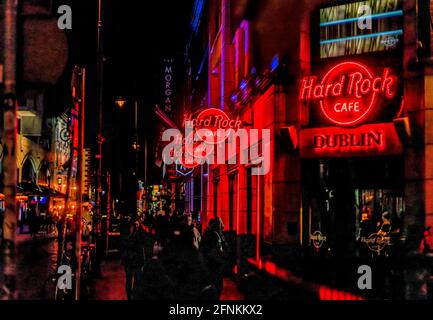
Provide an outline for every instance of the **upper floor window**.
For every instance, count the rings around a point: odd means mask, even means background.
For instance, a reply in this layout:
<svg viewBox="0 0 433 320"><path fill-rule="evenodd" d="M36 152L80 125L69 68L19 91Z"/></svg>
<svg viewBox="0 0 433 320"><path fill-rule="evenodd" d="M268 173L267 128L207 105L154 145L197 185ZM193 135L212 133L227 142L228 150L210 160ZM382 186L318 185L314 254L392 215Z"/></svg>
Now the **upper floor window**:
<svg viewBox="0 0 433 320"><path fill-rule="evenodd" d="M249 26L248 21L244 20L236 31L234 39L235 57L235 87L239 88L241 81L246 78L249 72L249 51L250 47L249 42Z"/></svg>

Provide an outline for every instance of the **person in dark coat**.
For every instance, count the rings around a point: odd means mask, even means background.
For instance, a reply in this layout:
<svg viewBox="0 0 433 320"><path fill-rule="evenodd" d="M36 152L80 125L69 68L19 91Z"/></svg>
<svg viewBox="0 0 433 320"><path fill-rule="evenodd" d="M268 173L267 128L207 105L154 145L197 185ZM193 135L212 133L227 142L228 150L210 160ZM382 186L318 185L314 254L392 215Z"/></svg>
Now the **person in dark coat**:
<svg viewBox="0 0 433 320"><path fill-rule="evenodd" d="M224 227L220 218L215 218L210 220L206 230L203 235L200 246L200 250L203 254L204 257L207 262L208 267L211 272L211 277L212 283L215 287L217 291L219 297L221 294L223 287L223 277L225 266L225 261L227 246L224 236L222 232Z"/></svg>
<svg viewBox="0 0 433 320"><path fill-rule="evenodd" d="M29 229L30 235L34 240L38 234L40 225L39 223L39 219L37 216L35 211L31 208L29 208L27 212L28 217Z"/></svg>
<svg viewBox="0 0 433 320"><path fill-rule="evenodd" d="M127 234L123 235L122 244L122 258L121 256L122 263L125 269L126 277L126 291L129 300L135 299L135 291L141 284L142 274L142 270L145 263L145 239L144 230L140 226L140 221L134 217L129 224L129 229Z"/></svg>
<svg viewBox="0 0 433 320"><path fill-rule="evenodd" d="M205 261L201 253L194 246L192 229L185 223L175 225L171 232L167 248L164 250L161 258L168 275L174 285L174 298L181 300L197 300L204 299L203 292L206 288L212 284L212 277ZM216 294L213 298L217 299Z"/></svg>
<svg viewBox="0 0 433 320"><path fill-rule="evenodd" d="M155 229L151 228L149 233L146 235L145 246L146 262L143 271L143 278L142 285L140 286L137 298L141 300L170 300L174 299L175 284L170 277L161 258L161 250L165 250L157 240Z"/></svg>

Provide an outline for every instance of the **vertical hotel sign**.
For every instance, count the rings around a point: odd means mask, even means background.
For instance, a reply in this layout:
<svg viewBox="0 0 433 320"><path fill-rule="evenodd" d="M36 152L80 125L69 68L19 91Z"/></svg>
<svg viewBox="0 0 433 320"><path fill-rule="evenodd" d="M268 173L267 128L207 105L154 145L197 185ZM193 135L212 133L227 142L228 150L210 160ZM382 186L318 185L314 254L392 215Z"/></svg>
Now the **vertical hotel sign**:
<svg viewBox="0 0 433 320"><path fill-rule="evenodd" d="M403 150L402 144L392 122L384 123L373 123L379 113L378 109L387 107L386 100L392 101L398 92L398 79L391 69L387 68L374 72L367 66L361 63L352 61L346 61L333 66L320 78L316 76L308 76L301 80L299 99L304 103L309 103L312 108L318 108L324 123L333 123L333 127L324 127L302 130L300 136L300 149L301 157L307 158L324 157L346 157L402 154Z"/></svg>
<svg viewBox="0 0 433 320"><path fill-rule="evenodd" d="M169 58L164 60L164 110L166 114L170 117L172 115L173 99L173 58Z"/></svg>
<svg viewBox="0 0 433 320"><path fill-rule="evenodd" d="M162 110L165 116L167 116L171 120L173 116L173 87L174 77L173 68L174 58L164 58L162 65L162 96L161 100L162 104ZM156 131L158 132L158 136L154 146L154 150L155 163L157 167L162 167L163 163L162 156L162 148L163 150L162 138L163 134L167 128L167 124L160 121L156 126Z"/></svg>

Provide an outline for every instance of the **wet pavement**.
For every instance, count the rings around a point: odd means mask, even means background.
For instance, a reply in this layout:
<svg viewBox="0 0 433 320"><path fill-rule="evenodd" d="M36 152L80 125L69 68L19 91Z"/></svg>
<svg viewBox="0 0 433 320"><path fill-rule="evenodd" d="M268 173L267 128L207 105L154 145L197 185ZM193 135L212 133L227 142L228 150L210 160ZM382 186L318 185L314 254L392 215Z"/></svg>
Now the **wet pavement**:
<svg viewBox="0 0 433 320"><path fill-rule="evenodd" d="M232 300L244 300L245 298L244 294L239 290L237 285L236 282L229 278L225 278L224 281L224 285L223 290L221 296L221 300L225 300L229 301Z"/></svg>
<svg viewBox="0 0 433 320"><path fill-rule="evenodd" d="M121 264L119 260L106 260L101 265L102 277L98 279L94 279L91 287L90 300L127 300L127 297L125 287L125 273L124 268Z"/></svg>
<svg viewBox="0 0 433 320"><path fill-rule="evenodd" d="M50 276L54 274L56 270L57 248L57 241L53 238L42 238L32 239L27 235L17 235L17 263L16 267L17 273L17 284L18 298L21 300L51 300L54 295L54 283L50 280Z"/></svg>
<svg viewBox="0 0 433 320"><path fill-rule="evenodd" d="M43 237L32 239L27 235L17 235L17 287L20 300L54 300L55 283L51 279L56 272L57 254L57 241L54 237L49 238ZM127 300L125 285L125 273L124 268L118 259L108 259L101 264L102 277L93 280L90 289L90 295L89 300ZM224 278L224 288L221 296L221 300L243 300L245 297L238 288L236 282L229 278Z"/></svg>
<svg viewBox="0 0 433 320"><path fill-rule="evenodd" d="M127 300L127 296L125 288L125 271L119 260L108 260L103 262L101 266L102 272L102 277L99 279L95 279L91 287L91 295L90 300ZM221 300L244 300L244 296L238 288L235 282L229 278L225 278L223 291L221 296Z"/></svg>
<svg viewBox="0 0 433 320"><path fill-rule="evenodd" d="M232 278L225 278L221 300L269 299L278 298L288 300L304 299L309 300L342 298L347 300L347 294L333 289L334 286L319 286L320 281L313 281L307 286L307 282L301 280L290 272L279 270L275 265L271 265L257 274L244 279L239 286ZM17 283L19 299L24 300L54 300L55 283L51 280L56 271L57 249L57 239L43 237L33 240L27 235L18 235L17 242ZM125 285L125 271L119 259L115 257L104 261L101 266L102 276L92 280L88 300L127 300ZM284 276L282 280L286 284L281 286L281 281L276 281L264 275L271 270L280 277ZM329 274L326 270L323 274ZM381 288L388 287L380 285Z"/></svg>

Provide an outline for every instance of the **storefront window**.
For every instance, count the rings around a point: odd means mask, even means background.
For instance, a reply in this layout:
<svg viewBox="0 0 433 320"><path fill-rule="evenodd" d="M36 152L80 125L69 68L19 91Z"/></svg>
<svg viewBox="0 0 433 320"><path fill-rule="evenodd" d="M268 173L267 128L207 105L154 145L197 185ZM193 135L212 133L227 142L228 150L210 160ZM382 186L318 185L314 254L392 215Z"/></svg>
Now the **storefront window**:
<svg viewBox="0 0 433 320"><path fill-rule="evenodd" d="M235 187L235 182L236 176L234 175L230 175L229 178L229 230L234 230L234 221L235 213L234 198L236 194Z"/></svg>
<svg viewBox="0 0 433 320"><path fill-rule="evenodd" d="M404 198L402 194L393 190L385 189L357 189L356 194L357 204L356 202L357 214L357 241L362 240L363 237L368 237L383 230L383 225L389 221L390 225L389 230L385 231L399 233L401 228L405 210Z"/></svg>
<svg viewBox="0 0 433 320"><path fill-rule="evenodd" d="M314 254L348 255L352 256L357 255L382 254L389 242L398 241L403 222L405 209L404 196L404 189L402 185L402 158L377 159L360 159L327 159L308 161L304 161L303 168L304 195L303 202L305 217L308 228L305 232L306 240Z"/></svg>

